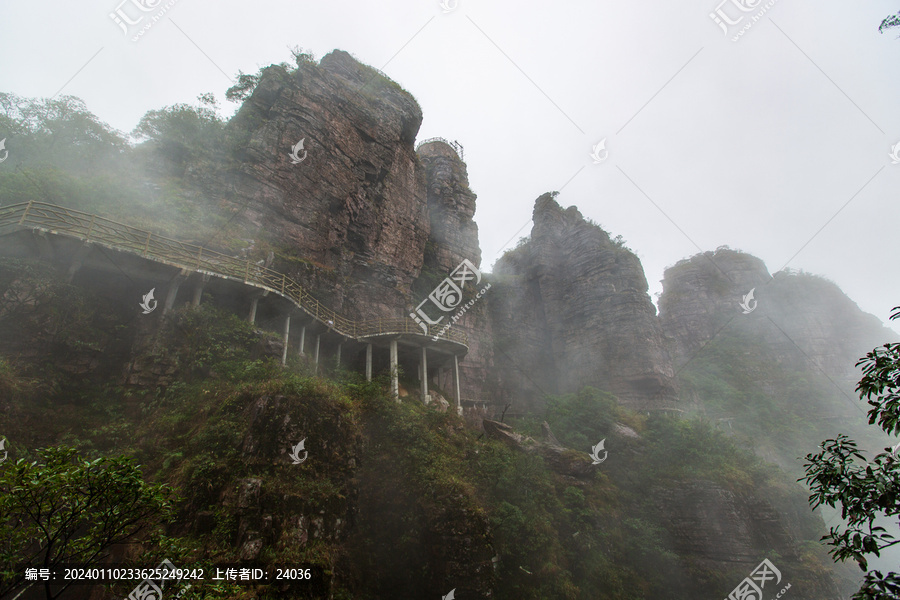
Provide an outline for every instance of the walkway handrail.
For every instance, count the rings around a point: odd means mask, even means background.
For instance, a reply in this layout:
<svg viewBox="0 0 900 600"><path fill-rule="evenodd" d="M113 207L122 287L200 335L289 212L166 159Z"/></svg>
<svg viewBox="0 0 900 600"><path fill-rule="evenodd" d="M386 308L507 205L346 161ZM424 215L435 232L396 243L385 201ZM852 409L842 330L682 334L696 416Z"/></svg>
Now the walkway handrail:
<svg viewBox="0 0 900 600"><path fill-rule="evenodd" d="M464 160L464 154L462 145L457 141L451 141L441 137L433 137L420 141L415 148L417 152L423 145L433 142L442 142L450 146L457 154L461 160Z"/></svg>
<svg viewBox="0 0 900 600"><path fill-rule="evenodd" d="M406 318L376 319L360 322L348 318L324 306L301 286L284 274L246 260L238 259L203 247L185 243L98 216L47 203L30 201L0 208L0 227L11 225L46 229L53 233L62 233L108 246L113 249L136 253L143 257L182 268L238 279L247 284L279 294L339 333L352 338L359 338L398 333L426 335L416 323ZM430 325L428 335L467 345L467 335L463 332Z"/></svg>

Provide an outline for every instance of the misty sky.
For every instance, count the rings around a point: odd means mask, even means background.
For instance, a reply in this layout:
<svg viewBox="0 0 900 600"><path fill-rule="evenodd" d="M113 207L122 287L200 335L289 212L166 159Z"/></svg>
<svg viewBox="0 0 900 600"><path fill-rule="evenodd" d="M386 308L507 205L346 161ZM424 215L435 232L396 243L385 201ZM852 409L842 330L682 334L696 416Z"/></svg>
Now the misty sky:
<svg viewBox="0 0 900 600"><path fill-rule="evenodd" d="M453 10L443 13L438 0L362 2L283 0L164 0L174 6L135 43L110 17L122 0L1 1L0 90L30 97L77 95L104 121L127 133L147 111L215 92L227 117L236 109L223 98L236 73L291 59L288 47L302 46L320 57L337 47L382 70L415 96L425 112L419 140L438 135L463 144L471 186L479 196L476 214L485 269L529 231L534 198L547 191L560 190L559 203L575 206L615 236L621 234L643 262L652 295L659 291L664 268L687 256L725 244L761 257L773 273L785 266L823 275L836 282L865 310L886 321L891 307L900 304L897 264L900 168L888 155L900 138L899 31L878 34L880 20L900 9L900 2L872 1L860 6L834 0L778 0L734 43L731 38L772 0L690 0L686 2L613 0L551 2L448 0ZM730 19L745 18L725 34L709 15L718 8ZM609 156L595 165L590 155L593 145L605 138ZM127 0L120 9L135 18L141 13Z"/></svg>

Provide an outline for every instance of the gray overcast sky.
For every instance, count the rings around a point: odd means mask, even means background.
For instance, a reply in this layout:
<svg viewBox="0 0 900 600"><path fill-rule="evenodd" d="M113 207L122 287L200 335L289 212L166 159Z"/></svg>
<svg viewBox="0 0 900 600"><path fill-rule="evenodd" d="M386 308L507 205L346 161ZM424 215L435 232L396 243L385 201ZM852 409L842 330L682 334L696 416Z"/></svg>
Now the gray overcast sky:
<svg viewBox="0 0 900 600"><path fill-rule="evenodd" d="M835 0L777 0L735 43L730 39L772 0L689 0L685 2L613 0L551 2L447 0L454 10L443 13L438 0L314 3L301 0L164 0L175 5L135 43L109 17L122 0L46 0L39 2L0 0L0 90L41 98L61 92L82 97L93 112L114 127L129 132L146 111L214 92L229 116L235 107L223 100L234 74L290 59L289 45L311 49L318 58L337 47L384 71L417 98L425 113L419 139L440 135L463 143L472 189L479 195L476 214L486 269L529 228L534 199L544 191L561 190L560 204L575 206L614 235L621 234L642 259L653 295L659 291L663 268L699 251L728 245L763 258L772 273L785 266L824 275L839 284L863 309L886 321L891 307L900 304L897 264L900 164L893 165L888 152L900 140L899 79L900 40L895 32L878 34L879 21L900 9L900 3L874 0L859 6ZM745 18L726 36L709 15L718 8L730 19ZM598 165L590 158L591 147L605 137L609 157ZM121 11L135 17L141 13L127 0Z"/></svg>

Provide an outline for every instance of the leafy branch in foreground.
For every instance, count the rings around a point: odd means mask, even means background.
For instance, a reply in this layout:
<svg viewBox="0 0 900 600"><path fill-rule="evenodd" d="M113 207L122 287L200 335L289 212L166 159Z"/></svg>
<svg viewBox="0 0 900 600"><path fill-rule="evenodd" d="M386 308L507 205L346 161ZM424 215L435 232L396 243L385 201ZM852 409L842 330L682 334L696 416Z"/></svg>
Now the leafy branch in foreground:
<svg viewBox="0 0 900 600"><path fill-rule="evenodd" d="M894 27L900 26L900 13L886 17L879 26L879 32L882 33L887 29Z"/></svg>
<svg viewBox="0 0 900 600"><path fill-rule="evenodd" d="M107 557L112 546L137 540L143 533L153 533L157 525L173 513L174 493L168 486L144 483L139 467L128 457L104 457L89 461L80 458L74 448L62 446L38 450L39 460L30 463L23 459L0 467L0 542L0 596L26 586L23 567L53 568L66 563L76 563L87 568L98 565ZM48 581L43 585L48 600L59 597L69 585L52 587Z"/></svg>
<svg viewBox="0 0 900 600"><path fill-rule="evenodd" d="M806 456L804 481L810 486L809 502L813 509L823 505L835 508L840 504L842 517L846 522L845 528L834 526L822 539L832 546L830 553L836 561L854 559L863 571L868 571L867 555L879 556L883 550L900 543L896 538L874 522L879 515L894 517L900 516L900 461L889 447L868 463L859 451L856 442L844 435L822 442L820 452ZM869 424L876 424L887 433L893 435L900 433L900 343L888 343L873 350L857 362L864 374L856 389L862 399L866 399L871 408L868 412ZM900 599L900 574L893 572L885 574L873 569L867 572L860 590L853 596L853 600ZM900 307L894 307L891 320L900 319Z"/></svg>

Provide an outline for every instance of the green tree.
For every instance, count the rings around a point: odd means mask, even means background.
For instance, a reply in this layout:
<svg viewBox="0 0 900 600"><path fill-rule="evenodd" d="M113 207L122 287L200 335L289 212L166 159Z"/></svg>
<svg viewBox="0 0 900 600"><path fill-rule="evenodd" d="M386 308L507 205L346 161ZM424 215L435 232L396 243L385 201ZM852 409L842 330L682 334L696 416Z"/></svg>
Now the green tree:
<svg viewBox="0 0 900 600"><path fill-rule="evenodd" d="M246 74L241 71L239 71L235 85L228 89L225 94L227 101L238 103L242 102L252 94L259 82L260 74Z"/></svg>
<svg viewBox="0 0 900 600"><path fill-rule="evenodd" d="M822 539L832 547L829 552L835 560L843 561L852 557L866 574L860 590L853 596L853 600L900 599L900 574L893 572L883 574L877 570L868 571L867 555L880 556L881 551L900 542L882 527L873 524L879 513L892 518L900 515L900 460L888 447L868 463L859 451L855 441L843 434L822 443L820 452L806 455L805 478L811 490L809 501L813 509L823 504L834 508L839 504L846 527L834 526ZM856 364L863 367L863 377L856 387L861 399L866 399L871 407L868 412L869 424L876 424L889 435L900 434L900 343L888 343L870 352ZM900 318L900 307L894 307L891 320Z"/></svg>
<svg viewBox="0 0 900 600"><path fill-rule="evenodd" d="M224 143L224 122L217 113L215 99L208 94L204 94L199 97L199 102L205 106L197 106L181 103L155 110L148 111L141 119L132 133L137 137L156 142L169 160L177 164L185 163L190 158L196 156L208 156Z"/></svg>
<svg viewBox="0 0 900 600"><path fill-rule="evenodd" d="M39 461L29 462L23 459L0 467L0 596L27 586L22 565L39 568L53 568L66 563L74 563L88 567L96 566L107 557L112 545L138 541L146 533L153 539L158 534L157 525L172 516L175 497L169 486L144 483L139 467L126 457L105 457L91 461L83 460L73 448L62 446L38 450ZM69 585L51 587L48 581L44 586L47 600L59 597Z"/></svg>
<svg viewBox="0 0 900 600"><path fill-rule="evenodd" d="M237 76L235 85L228 89L225 94L226 99L231 102L237 103L241 103L253 94L265 71L272 66L277 66L282 68L285 72L290 73L294 72L296 68L304 64L315 64L316 60L314 55L311 50L306 50L298 46L291 46L289 51L295 63L296 67L284 62L259 69L256 74L246 74L240 69Z"/></svg>
<svg viewBox="0 0 900 600"><path fill-rule="evenodd" d="M879 32L883 33L887 29L894 27L900 26L900 13L896 13L898 14L891 15L885 18L882 22L879 27Z"/></svg>
<svg viewBox="0 0 900 600"><path fill-rule="evenodd" d="M99 164L122 165L118 161L128 149L128 143L122 134L103 122L95 115L89 111L82 100L73 96L62 96L52 99L23 98L14 94L0 92L0 129L7 140L6 146L16 163L25 167L53 165L60 168L82 170L86 168L96 168Z"/></svg>

